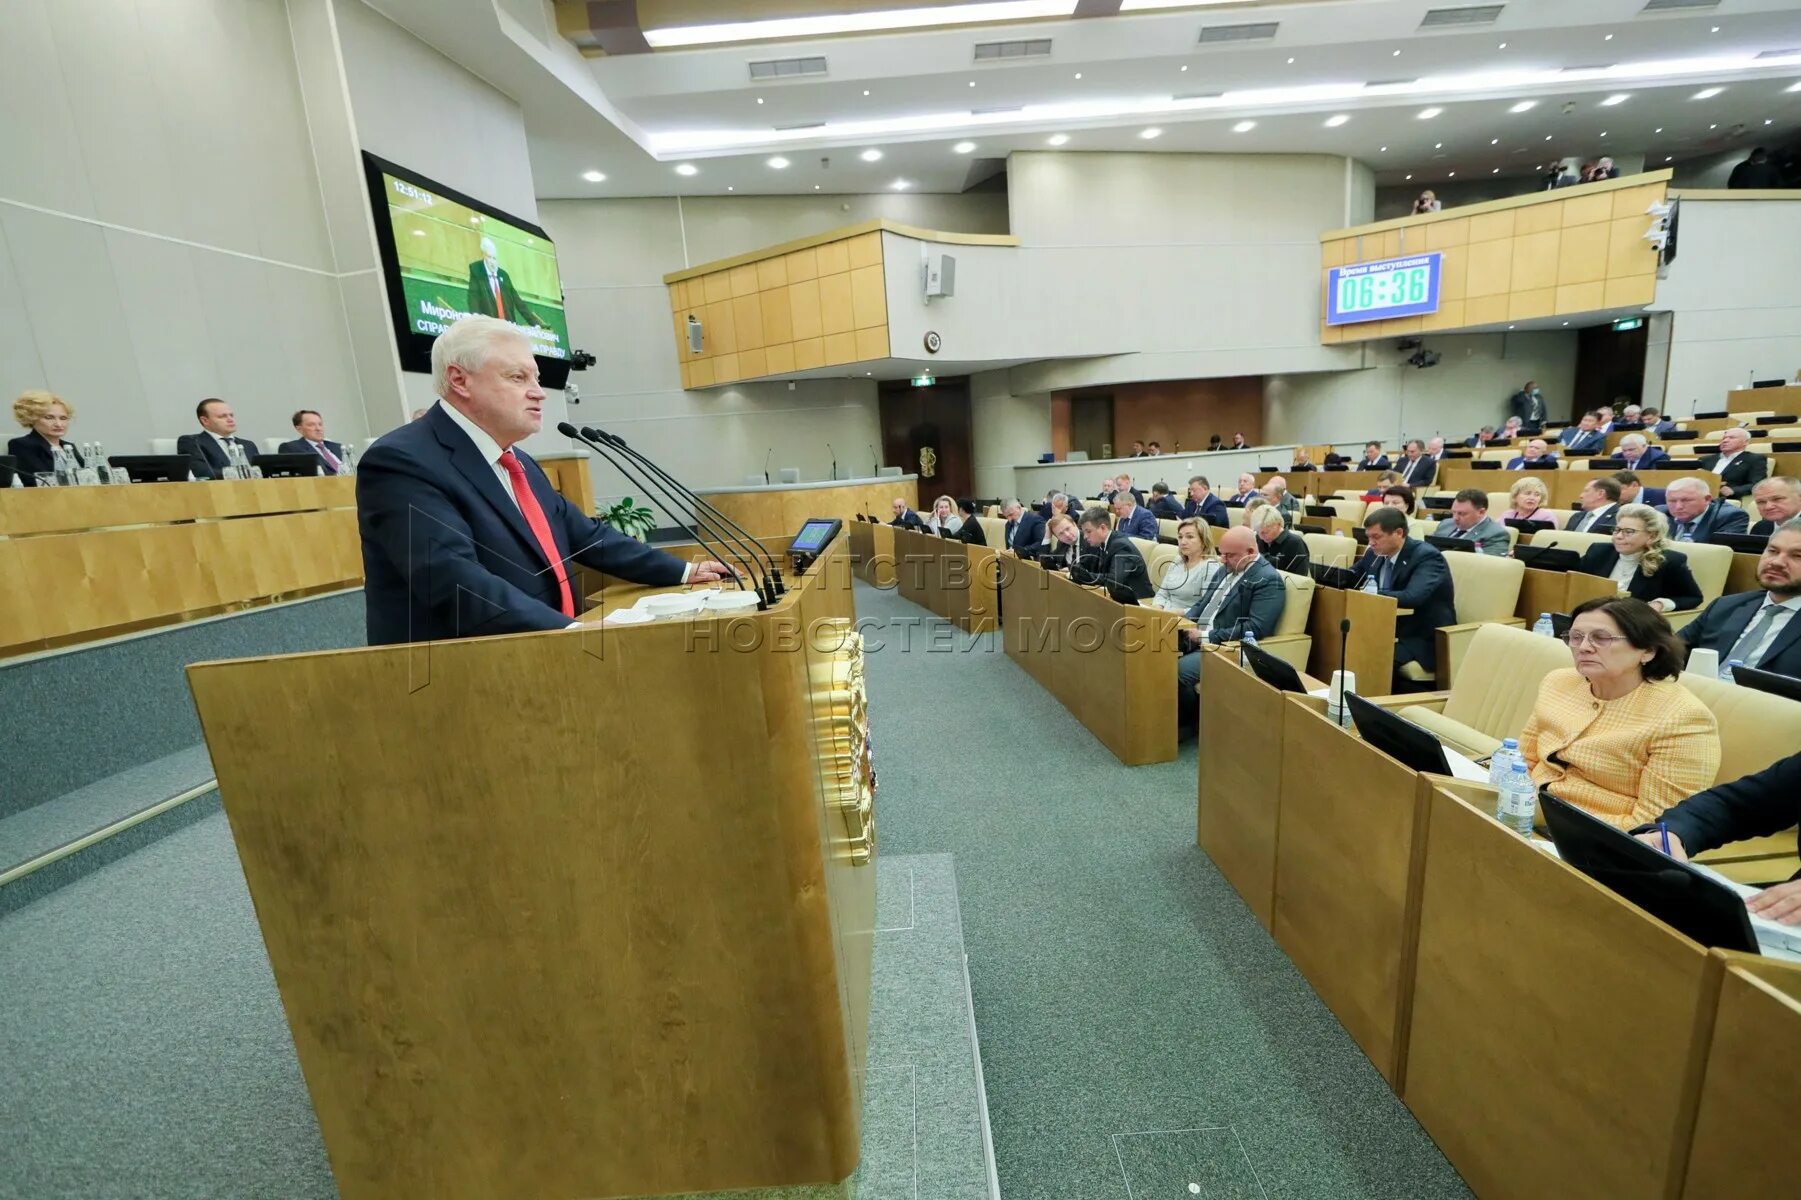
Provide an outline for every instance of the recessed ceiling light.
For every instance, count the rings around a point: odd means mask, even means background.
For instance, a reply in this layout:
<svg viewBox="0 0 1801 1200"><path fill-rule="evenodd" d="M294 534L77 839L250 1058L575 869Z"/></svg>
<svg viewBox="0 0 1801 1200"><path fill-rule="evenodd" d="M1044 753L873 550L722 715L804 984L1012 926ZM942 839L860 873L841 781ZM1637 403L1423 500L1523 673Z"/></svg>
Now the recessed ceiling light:
<svg viewBox="0 0 1801 1200"><path fill-rule="evenodd" d="M1712 98L1719 95L1724 91L1723 87L1716 86L1705 88L1693 94L1692 99L1697 100L1703 100Z"/></svg>
<svg viewBox="0 0 1801 1200"><path fill-rule="evenodd" d="M1391 57L1398 57L1402 54L1400 49L1396 49L1392 51Z"/></svg>
<svg viewBox="0 0 1801 1200"><path fill-rule="evenodd" d="M1330 128L1334 128L1342 126L1350 120L1349 114L1335 114L1325 120L1324 126Z"/></svg>
<svg viewBox="0 0 1801 1200"><path fill-rule="evenodd" d="M1138 136L1142 139L1150 140L1159 137L1162 132L1161 128L1155 127L1152 127L1141 130Z"/></svg>
<svg viewBox="0 0 1801 1200"><path fill-rule="evenodd" d="M1601 131L1598 136L1603 138L1609 135L1606 131Z"/></svg>
<svg viewBox="0 0 1801 1200"><path fill-rule="evenodd" d="M1801 92L1801 81L1797 81L1783 90L1787 93L1794 93Z"/></svg>
<svg viewBox="0 0 1801 1200"><path fill-rule="evenodd" d="M1721 26L1712 26L1710 29L1710 34L1718 34L1721 30Z"/></svg>
<svg viewBox="0 0 1801 1200"><path fill-rule="evenodd" d="M1414 177L1410 175L1406 178L1412 179Z"/></svg>
<svg viewBox="0 0 1801 1200"><path fill-rule="evenodd" d="M1187 64L1182 64L1179 69L1182 72L1186 72L1189 68Z"/></svg>
<svg viewBox="0 0 1801 1200"><path fill-rule="evenodd" d="M970 80L967 85L971 88L976 87L976 81Z"/></svg>
<svg viewBox="0 0 1801 1200"><path fill-rule="evenodd" d="M698 174L698 168L690 163L683 163L677 165L674 169L678 175L687 176L692 176Z"/></svg>
<svg viewBox="0 0 1801 1200"><path fill-rule="evenodd" d="M791 163L787 158L780 156L775 156L770 158L766 161L766 165L771 168L779 170L787 168Z"/></svg>
<svg viewBox="0 0 1801 1200"><path fill-rule="evenodd" d="M1293 65L1297 60L1293 57L1289 57L1286 61L1288 65Z"/></svg>
<svg viewBox="0 0 1801 1200"><path fill-rule="evenodd" d="M1497 145L1499 140L1498 138L1493 138L1495 139L1491 139L1491 145Z"/></svg>
<svg viewBox="0 0 1801 1200"><path fill-rule="evenodd" d="M1628 99L1630 94L1619 93L1608 96L1600 102L1601 106L1616 106L1624 102Z"/></svg>
<svg viewBox="0 0 1801 1200"><path fill-rule="evenodd" d="M859 156L862 161L867 162L873 162L878 161L884 156L881 150L873 148L869 148L862 151Z"/></svg>
<svg viewBox="0 0 1801 1200"><path fill-rule="evenodd" d="M1232 132L1237 133L1245 133L1255 128L1256 122L1253 120L1243 120L1236 123L1232 126Z"/></svg>
<svg viewBox="0 0 1801 1200"><path fill-rule="evenodd" d="M1654 133L1661 134L1663 131L1663 127L1657 127L1654 131Z"/></svg>
<svg viewBox="0 0 1801 1200"><path fill-rule="evenodd" d="M1710 123L1709 128L1710 130L1714 130L1718 128L1717 123Z"/></svg>
<svg viewBox="0 0 1801 1200"><path fill-rule="evenodd" d="M1052 135L1046 139L1048 145L1053 146L1061 146L1067 144L1070 139L1066 134L1059 133Z"/></svg>
<svg viewBox="0 0 1801 1200"><path fill-rule="evenodd" d="M815 184L813 186L813 190L821 190L821 185Z"/></svg>
<svg viewBox="0 0 1801 1200"><path fill-rule="evenodd" d="M607 177L603 172L596 170L588 170L583 173L582 178L587 181L593 183L597 183L604 182Z"/></svg>
<svg viewBox="0 0 1801 1200"><path fill-rule="evenodd" d="M759 105L764 105L765 101L763 97L756 97L755 103Z"/></svg>
<svg viewBox="0 0 1801 1200"><path fill-rule="evenodd" d="M1083 77L1082 72L1074 72L1074 80L1081 80Z"/></svg>
<svg viewBox="0 0 1801 1200"><path fill-rule="evenodd" d="M735 191L735 187L729 184L726 189L729 192Z"/></svg>
<svg viewBox="0 0 1801 1200"><path fill-rule="evenodd" d="M1773 119L1765 119L1763 123L1767 126L1773 124Z"/></svg>
<svg viewBox="0 0 1801 1200"><path fill-rule="evenodd" d="M870 90L864 89L862 93L863 97L867 97L871 95Z"/></svg>
<svg viewBox="0 0 1801 1200"><path fill-rule="evenodd" d="M892 190L907 190L911 185L910 181L903 179L897 179L891 184Z"/></svg>
<svg viewBox="0 0 1801 1200"><path fill-rule="evenodd" d="M1434 118L1442 113L1443 109L1435 106L1423 109L1416 114L1417 118L1422 120Z"/></svg>
<svg viewBox="0 0 1801 1200"><path fill-rule="evenodd" d="M1604 41L1609 41L1613 40L1615 35L1611 33L1604 35Z"/></svg>
<svg viewBox="0 0 1801 1200"><path fill-rule="evenodd" d="M796 39L854 33L1000 21L1070 17L1076 5L1070 0L990 0L981 3L828 14L645 29L644 38L654 48L686 47L757 40Z"/></svg>
<svg viewBox="0 0 1801 1200"><path fill-rule="evenodd" d="M1568 320L1562 322L1562 325L1567 327L1570 323Z"/></svg>
<svg viewBox="0 0 1801 1200"><path fill-rule="evenodd" d="M1439 142L1435 144L1434 149L1443 149L1443 142Z"/></svg>
<svg viewBox="0 0 1801 1200"><path fill-rule="evenodd" d="M1448 178L1454 178L1456 174L1455 170L1448 173Z"/></svg>
<svg viewBox="0 0 1801 1200"><path fill-rule="evenodd" d="M975 143L968 141L963 141L955 144L952 148L953 152L959 154L967 154L971 152L975 149Z"/></svg>
<svg viewBox="0 0 1801 1200"><path fill-rule="evenodd" d="M1506 327L1510 330L1515 329L1515 325L1510 324Z"/></svg>
<svg viewBox="0 0 1801 1200"><path fill-rule="evenodd" d="M1516 114L1526 112L1536 106L1537 101L1533 100L1521 100L1510 106L1508 112Z"/></svg>
<svg viewBox="0 0 1801 1200"><path fill-rule="evenodd" d="M1379 152L1388 152L1388 147L1384 145L1379 148Z"/></svg>
<svg viewBox="0 0 1801 1200"><path fill-rule="evenodd" d="M1491 169L1491 174L1499 174L1499 167Z"/></svg>
<svg viewBox="0 0 1801 1200"><path fill-rule="evenodd" d="M1499 43L1497 48L1501 50L1505 50L1509 44L1506 42Z"/></svg>
<svg viewBox="0 0 1801 1200"><path fill-rule="evenodd" d="M1672 156L1666 156L1664 160L1666 163L1674 161Z"/></svg>
<svg viewBox="0 0 1801 1200"><path fill-rule="evenodd" d="M1552 140L1552 135L1545 135L1544 140L1548 142Z"/></svg>

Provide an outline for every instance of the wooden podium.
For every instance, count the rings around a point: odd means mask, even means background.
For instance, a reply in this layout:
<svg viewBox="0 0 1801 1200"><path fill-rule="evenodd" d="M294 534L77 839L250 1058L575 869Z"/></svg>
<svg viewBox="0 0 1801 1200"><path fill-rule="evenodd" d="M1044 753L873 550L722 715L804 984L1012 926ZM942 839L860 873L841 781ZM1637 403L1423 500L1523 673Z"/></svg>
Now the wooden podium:
<svg viewBox="0 0 1801 1200"><path fill-rule="evenodd" d="M846 1181L857 1164L874 924L873 791L846 542L843 537L766 613L194 665L188 672L237 847L340 1192L347 1197L626 1197Z"/></svg>

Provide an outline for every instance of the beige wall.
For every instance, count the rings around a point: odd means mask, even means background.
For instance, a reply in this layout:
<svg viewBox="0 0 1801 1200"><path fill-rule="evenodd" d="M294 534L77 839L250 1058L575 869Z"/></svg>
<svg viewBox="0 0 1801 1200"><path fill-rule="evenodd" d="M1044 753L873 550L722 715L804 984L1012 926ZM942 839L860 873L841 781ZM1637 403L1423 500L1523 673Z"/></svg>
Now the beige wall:
<svg viewBox="0 0 1801 1200"><path fill-rule="evenodd" d="M1016 395L1010 390L1009 371L997 370L970 376L974 488L980 497L1012 497L1015 486L1013 467L1017 464L1033 462L1052 448L1051 411L1050 398L1043 393Z"/></svg>

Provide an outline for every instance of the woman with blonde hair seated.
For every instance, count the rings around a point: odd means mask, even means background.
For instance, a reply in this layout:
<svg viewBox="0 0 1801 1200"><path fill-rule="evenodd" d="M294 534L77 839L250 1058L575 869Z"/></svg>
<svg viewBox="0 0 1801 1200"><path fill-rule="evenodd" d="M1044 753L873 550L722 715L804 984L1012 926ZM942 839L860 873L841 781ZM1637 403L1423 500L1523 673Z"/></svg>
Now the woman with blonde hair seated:
<svg viewBox="0 0 1801 1200"><path fill-rule="evenodd" d="M74 445L63 441L74 414L73 407L56 394L42 390L27 390L14 401L13 410L14 419L28 432L8 441L6 453L17 460L17 468L24 486L35 486L37 473L55 472L55 450L64 448L74 456L77 466L87 465Z"/></svg>
<svg viewBox="0 0 1801 1200"><path fill-rule="evenodd" d="M1555 528L1555 516L1542 510L1550 491L1542 479L1527 475L1515 481L1509 491L1510 508L1501 514L1500 521L1515 520L1526 521Z"/></svg>
<svg viewBox="0 0 1801 1200"><path fill-rule="evenodd" d="M1575 665L1551 672L1542 681L1532 714L1520 736L1520 750L1535 783L1552 794L1623 830L1654 820L1668 807L1712 785L1722 756L1714 715L1678 679L1685 655L1663 616L1641 600L1620 597L1593 599L1575 607L1567 641Z"/></svg>
<svg viewBox="0 0 1801 1200"><path fill-rule="evenodd" d="M1667 518L1644 504L1623 505L1617 512L1610 543L1597 543L1589 546L1577 568L1585 573L1611 579L1621 593L1645 602L1660 612L1683 611L1700 607L1703 596L1682 552L1667 547Z"/></svg>
<svg viewBox="0 0 1801 1200"><path fill-rule="evenodd" d="M941 495L934 500L932 511L925 517L925 530L932 533L946 533L955 534L962 524L955 500L947 495Z"/></svg>
<svg viewBox="0 0 1801 1200"><path fill-rule="evenodd" d="M1184 613L1198 601L1213 569L1220 569L1217 560L1206 559L1206 537L1197 518L1185 518L1178 523L1176 539L1178 557L1165 565L1150 606Z"/></svg>

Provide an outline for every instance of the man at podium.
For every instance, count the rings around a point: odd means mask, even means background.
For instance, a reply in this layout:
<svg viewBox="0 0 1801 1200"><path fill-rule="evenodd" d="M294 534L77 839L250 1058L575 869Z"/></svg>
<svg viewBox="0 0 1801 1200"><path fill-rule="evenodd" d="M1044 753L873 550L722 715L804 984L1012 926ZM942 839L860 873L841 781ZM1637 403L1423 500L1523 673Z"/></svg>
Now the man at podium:
<svg viewBox="0 0 1801 1200"><path fill-rule="evenodd" d="M541 428L544 395L529 341L517 327L498 318L476 315L460 319L435 341L432 352L433 381L439 400L422 417L386 434L371 447L359 467L356 488L365 580L367 640L373 645L568 628L583 607L566 564L571 560L624 579L654 586L725 579L731 569L711 560L692 564L642 544L581 512L556 491L535 461L512 446Z"/></svg>

